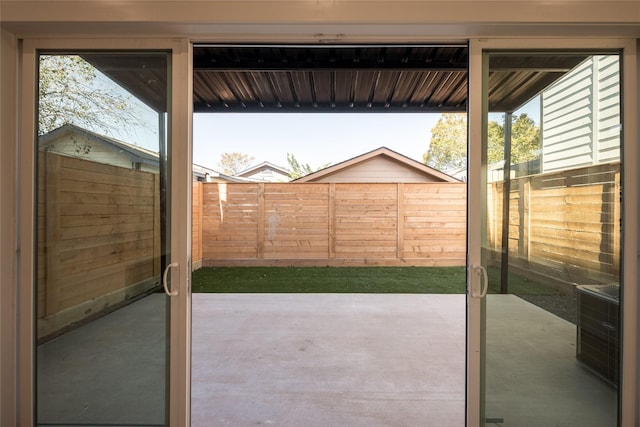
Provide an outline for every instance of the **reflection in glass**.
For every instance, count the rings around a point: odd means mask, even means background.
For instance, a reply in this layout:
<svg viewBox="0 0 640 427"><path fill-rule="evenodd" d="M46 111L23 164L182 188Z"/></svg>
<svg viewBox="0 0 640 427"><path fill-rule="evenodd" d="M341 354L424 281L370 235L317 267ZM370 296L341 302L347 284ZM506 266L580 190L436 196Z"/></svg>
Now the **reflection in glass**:
<svg viewBox="0 0 640 427"><path fill-rule="evenodd" d="M483 237L483 262L489 269L490 288L486 303L486 323L484 419L486 425L521 426L530 425L617 426L619 369L619 331L621 235L621 114L620 59L617 54L514 52L491 52L485 59L489 63L486 156L486 230Z"/></svg>
<svg viewBox="0 0 640 427"><path fill-rule="evenodd" d="M166 113L168 55L164 53L84 53L78 54L41 54L39 58L38 126L37 271L36 295L37 357L37 425L165 425L166 322L165 295L160 293L159 278L165 249L162 240L165 233L161 200L166 148L164 125Z"/></svg>

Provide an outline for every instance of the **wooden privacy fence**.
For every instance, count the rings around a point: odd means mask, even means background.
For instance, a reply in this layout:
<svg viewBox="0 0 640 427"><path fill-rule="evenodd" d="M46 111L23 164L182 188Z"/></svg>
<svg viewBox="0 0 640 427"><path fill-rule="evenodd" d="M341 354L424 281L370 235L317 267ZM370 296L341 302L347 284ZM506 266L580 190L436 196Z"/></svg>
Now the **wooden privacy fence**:
<svg viewBox="0 0 640 427"><path fill-rule="evenodd" d="M374 265L465 266L466 244L466 185L462 183L383 183L377 184L295 183L193 183L193 257L195 266L269 265L306 266L355 266Z"/></svg>
<svg viewBox="0 0 640 427"><path fill-rule="evenodd" d="M160 232L158 175L54 154L41 152L39 160L37 296L38 300L38 335L42 337L105 308L145 291L157 285L160 272Z"/></svg>
<svg viewBox="0 0 640 427"><path fill-rule="evenodd" d="M602 283L618 281L620 273L620 206L620 163L614 163L512 179L509 198L509 266L560 281L572 283ZM488 203L490 207L487 228L487 238L495 263L500 262L503 212L503 183L489 183Z"/></svg>

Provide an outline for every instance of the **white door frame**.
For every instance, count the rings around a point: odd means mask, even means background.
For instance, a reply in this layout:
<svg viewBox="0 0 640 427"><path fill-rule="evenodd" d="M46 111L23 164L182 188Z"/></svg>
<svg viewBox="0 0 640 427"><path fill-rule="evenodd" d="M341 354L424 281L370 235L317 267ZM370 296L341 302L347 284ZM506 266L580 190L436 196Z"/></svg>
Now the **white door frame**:
<svg viewBox="0 0 640 427"><path fill-rule="evenodd" d="M34 316L35 250L36 246L34 230L35 210L35 157L36 67L38 50L42 49L67 51L82 50L163 50L172 52L170 88L171 116L169 127L171 138L170 160L171 164L171 249L171 263L178 263L178 268L171 269L173 288L179 290L178 296L171 298L169 389L169 413L168 426L190 426L190 306L191 208L191 188L191 125L192 97L191 48L187 39L145 39L135 38L109 39L103 38L47 39L29 38L23 41L21 60L21 98L18 166L20 183L18 205L20 222L19 297L19 315L18 372L20 388L18 395L19 423L25 426L34 425L35 403Z"/></svg>
<svg viewBox="0 0 640 427"><path fill-rule="evenodd" d="M172 270L173 283L179 285L179 297L172 299L170 390L170 426L190 425L190 309L191 191L185 191L190 185L192 99L191 46L188 39L103 39L99 38L53 39L34 39L25 39L22 50L21 106L19 162L19 217L29 219L20 223L20 257L19 264L20 290L31 290L34 282L34 232L33 227L35 191L34 139L35 121L35 76L36 49L169 49L173 50L172 71L172 151L171 262L177 262L180 268ZM482 50L487 49L526 49L623 48L624 156L625 171L623 185L626 190L623 211L627 236L638 236L638 180L638 101L637 60L638 48L635 40L621 39L547 39L471 39L469 45L469 107L468 252L467 264L481 264L481 223L478 211L481 207L481 143L483 122L482 99ZM625 293L623 305L623 325L631 325L623 329L621 426L632 426L635 422L638 393L636 389L638 341L636 336L638 289L637 238L624 239L624 273ZM31 291L19 294L19 385L19 417L21 425L33 425L34 404L33 399L33 296ZM481 411L480 394L480 317L482 313L482 300L468 297L467 332L467 426L479 426ZM480 285L474 281L467 287Z"/></svg>
<svg viewBox="0 0 640 427"><path fill-rule="evenodd" d="M483 207L481 186L486 173L481 164L483 128L486 115L483 109L483 51L503 49L517 50L536 49L558 50L563 49L622 49L623 122L624 188L623 214L625 230L623 234L630 237L623 240L623 279L624 284L622 340L621 389L621 401L620 426L635 426L638 395L636 387L638 375L638 339L637 335L638 315L638 246L637 242L638 230L638 147L639 142L638 127L638 69L638 47L634 39L570 39L546 38L542 39L471 39L469 46L469 83L468 120L469 126L468 185L468 265L481 265L482 222L479 213ZM481 326L485 299L469 298L469 289L477 290L480 285L473 274L468 274L467 297L467 427L481 426L482 402L481 378L483 374L482 357Z"/></svg>

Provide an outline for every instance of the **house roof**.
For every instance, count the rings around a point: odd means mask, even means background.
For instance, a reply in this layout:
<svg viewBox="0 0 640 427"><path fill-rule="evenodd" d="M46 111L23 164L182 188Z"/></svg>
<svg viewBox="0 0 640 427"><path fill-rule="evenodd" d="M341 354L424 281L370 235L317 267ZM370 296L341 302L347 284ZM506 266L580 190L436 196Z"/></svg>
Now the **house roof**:
<svg viewBox="0 0 640 427"><path fill-rule="evenodd" d="M293 181L297 183L312 182L324 178L372 159L381 156L388 158L396 162L421 174L442 182L460 182L459 180L447 174L423 164L386 147L381 147L371 151L304 176Z"/></svg>
<svg viewBox="0 0 640 427"><path fill-rule="evenodd" d="M290 175L290 171L286 168L279 166L267 161L261 163L250 167L234 175L236 177L246 177L258 173L262 170L266 168L274 171L275 172L287 177Z"/></svg>
<svg viewBox="0 0 640 427"><path fill-rule="evenodd" d="M90 140L95 141L112 146L115 150L126 153L131 157L132 161L140 162L146 164L158 167L158 153L139 146L96 133L78 126L71 124L66 124L39 137L39 144L44 147L60 138L73 133L82 135Z"/></svg>
<svg viewBox="0 0 640 427"><path fill-rule="evenodd" d="M209 178L215 181L221 181L241 183L253 182L244 178L231 176L221 173L209 168L196 164L192 164L192 175L195 177L204 179Z"/></svg>
<svg viewBox="0 0 640 427"><path fill-rule="evenodd" d="M152 166L159 167L159 154L151 150L90 131L81 127L71 124L66 124L39 137L39 143L41 147L45 147L63 137L73 133L81 135L91 140L110 146L115 150L129 154L132 161L139 162ZM214 179L232 182L254 182L245 178L226 175L201 165L192 164L192 173L194 177L205 178L208 176Z"/></svg>

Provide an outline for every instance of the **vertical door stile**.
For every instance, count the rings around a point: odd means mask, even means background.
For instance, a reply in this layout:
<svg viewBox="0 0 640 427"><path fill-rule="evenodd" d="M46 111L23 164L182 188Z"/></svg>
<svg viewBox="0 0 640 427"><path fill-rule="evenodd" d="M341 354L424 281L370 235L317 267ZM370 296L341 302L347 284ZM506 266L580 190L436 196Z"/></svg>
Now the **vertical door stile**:
<svg viewBox="0 0 640 427"><path fill-rule="evenodd" d="M468 240L467 249L467 265L479 265L481 261L481 249L480 238L481 222L479 213L481 208L481 187L482 119L482 50L481 41L471 40L469 48L469 90L468 113L468 149L467 212L467 236ZM467 272L467 389L467 411L466 418L468 427L476 427L481 417L482 404L479 399L481 392L480 372L481 366L481 324L480 320L482 299L471 298L472 286L477 286L468 267Z"/></svg>

